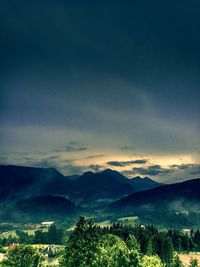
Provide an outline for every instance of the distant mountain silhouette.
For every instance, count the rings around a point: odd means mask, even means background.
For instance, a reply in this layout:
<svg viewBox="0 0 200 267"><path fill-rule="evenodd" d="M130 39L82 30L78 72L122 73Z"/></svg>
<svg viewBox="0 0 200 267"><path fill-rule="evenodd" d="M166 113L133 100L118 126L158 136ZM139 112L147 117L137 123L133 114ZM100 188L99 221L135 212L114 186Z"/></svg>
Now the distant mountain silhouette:
<svg viewBox="0 0 200 267"><path fill-rule="evenodd" d="M72 186L72 182L61 174L56 169L52 168L44 168L28 167L9 165L5 166L0 164L0 201L5 200L8 198L17 199L21 197L29 196L45 194L65 194L70 193Z"/></svg>
<svg viewBox="0 0 200 267"><path fill-rule="evenodd" d="M146 208L150 209L152 208L165 210L168 209L181 210L189 209L191 210L195 208L200 209L200 178L174 184L160 186L156 188L145 191L135 193L123 198L118 201L113 203L110 207L118 210L139 209Z"/></svg>
<svg viewBox="0 0 200 267"><path fill-rule="evenodd" d="M64 217L73 217L83 213L93 215L96 210L104 212L107 205L106 213L113 215L130 215L135 214L151 223L154 219L158 222L165 219L165 214L177 214L173 211L200 211L200 178L195 179L179 183L167 185L161 185L147 177L145 178L137 177L129 179L116 171L109 169L96 173L91 172L87 172L79 176L66 177L53 168L40 168L16 166L11 165L5 166L0 166L0 219L3 221L35 221L60 219ZM169 222L172 219L168 218ZM155 187L152 189L148 188Z"/></svg>
<svg viewBox="0 0 200 267"><path fill-rule="evenodd" d="M130 179L127 178L118 172L110 169L107 169L101 172L95 173L91 172L87 172L80 176L78 175L64 176L54 168L45 168L29 167L10 165L0 165L0 181L1 185L0 190L0 201L7 200L17 200L21 198L30 197L41 195L58 195L70 197L76 201L76 197L81 198L95 197L100 198L100 197L107 198L120 198L131 193L142 190L145 190L159 185L160 184L148 178L142 178L138 177Z"/></svg>
<svg viewBox="0 0 200 267"><path fill-rule="evenodd" d="M0 203L5 203L1 205L1 209L6 210L7 207L12 208L16 203L20 203L21 210L27 206L29 210L36 205L40 205L39 201L45 201L49 200L49 205L52 205L52 212L54 209L53 200L57 206L58 199L52 197L57 196L64 197L76 204L83 205L83 204L88 207L94 204L95 207L121 198L127 196L132 193L154 186L158 186L158 183L146 178L138 178L129 179L116 171L109 169L97 173L87 172L80 176L76 175L69 176L65 176L53 168L45 168L29 167L9 165L5 166L0 165ZM40 198L45 195L52 196L51 198ZM41 204L41 210L42 208L42 202Z"/></svg>
<svg viewBox="0 0 200 267"><path fill-rule="evenodd" d="M129 182L129 179L128 179L118 172L113 170L108 169L104 170L104 171L96 173L91 172L87 172L80 176L78 179L74 180L74 184L77 191L81 192L84 196L85 197L95 197L99 198L102 197L111 198L115 198L129 194L135 191L133 187Z"/></svg>
<svg viewBox="0 0 200 267"><path fill-rule="evenodd" d="M131 184L136 191L142 191L154 188L159 186L162 185L162 184L155 181L147 177L143 178L142 178L139 176L129 179L130 184Z"/></svg>

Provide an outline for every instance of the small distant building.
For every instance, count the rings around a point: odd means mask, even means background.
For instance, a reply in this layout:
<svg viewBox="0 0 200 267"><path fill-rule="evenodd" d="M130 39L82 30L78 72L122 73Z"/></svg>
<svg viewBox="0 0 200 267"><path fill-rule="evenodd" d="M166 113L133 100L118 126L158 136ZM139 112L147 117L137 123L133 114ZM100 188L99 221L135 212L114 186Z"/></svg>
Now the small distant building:
<svg viewBox="0 0 200 267"><path fill-rule="evenodd" d="M45 222L41 222L41 227L48 227L54 224L56 222L52 221L43 221Z"/></svg>
<svg viewBox="0 0 200 267"><path fill-rule="evenodd" d="M186 234L190 234L191 230L192 229L187 228L183 228L182 231Z"/></svg>
<svg viewBox="0 0 200 267"><path fill-rule="evenodd" d="M18 244L13 243L8 246L8 251L10 251L14 250L17 246Z"/></svg>

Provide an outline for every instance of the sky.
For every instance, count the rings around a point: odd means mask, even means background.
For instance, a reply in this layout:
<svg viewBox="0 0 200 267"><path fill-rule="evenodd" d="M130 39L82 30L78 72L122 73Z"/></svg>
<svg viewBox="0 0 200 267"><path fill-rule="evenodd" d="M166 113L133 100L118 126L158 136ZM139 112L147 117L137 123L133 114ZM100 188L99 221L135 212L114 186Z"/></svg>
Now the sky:
<svg viewBox="0 0 200 267"><path fill-rule="evenodd" d="M200 177L200 48L200 21L199 16L200 4L198 0L165 0L100 1L28 0L0 0L0 163L44 167L55 167L65 175L80 174L88 170L97 172L107 168L115 169L130 178L139 175L143 177L147 176L159 181L169 183Z"/></svg>

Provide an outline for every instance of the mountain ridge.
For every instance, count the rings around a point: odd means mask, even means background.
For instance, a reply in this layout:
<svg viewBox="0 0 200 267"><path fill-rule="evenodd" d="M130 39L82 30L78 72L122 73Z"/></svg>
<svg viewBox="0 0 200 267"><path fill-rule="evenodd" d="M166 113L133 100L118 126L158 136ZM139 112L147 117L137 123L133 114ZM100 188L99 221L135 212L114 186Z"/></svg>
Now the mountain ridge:
<svg viewBox="0 0 200 267"><path fill-rule="evenodd" d="M122 209L126 208L126 209L130 208L135 209L143 207L150 205L152 207L165 209L171 205L171 209L173 203L185 203L185 209L188 203L193 202L197 203L200 208L200 178L195 178L193 179L182 182L174 183L175 184L162 185L158 187L144 191L137 192L121 199L111 204L111 207L115 209Z"/></svg>

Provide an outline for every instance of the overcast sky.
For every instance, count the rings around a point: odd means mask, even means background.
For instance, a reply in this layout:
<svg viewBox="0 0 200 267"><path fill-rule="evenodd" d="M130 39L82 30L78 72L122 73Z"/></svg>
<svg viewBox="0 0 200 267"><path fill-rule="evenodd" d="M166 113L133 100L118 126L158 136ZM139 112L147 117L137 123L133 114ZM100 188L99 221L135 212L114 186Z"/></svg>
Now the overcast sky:
<svg viewBox="0 0 200 267"><path fill-rule="evenodd" d="M95 1L33 0L0 0L0 7L0 159L1 164L17 164L30 166L55 167L65 174L80 173L88 170L99 171L106 168L113 168L130 177L138 175L145 176L164 182L172 182L200 177L200 36L199 32L200 26L200 2L196 0L168 0L99 1L99 5Z"/></svg>

